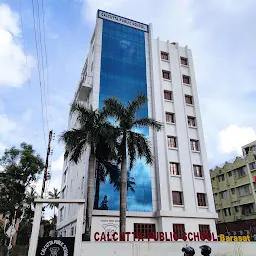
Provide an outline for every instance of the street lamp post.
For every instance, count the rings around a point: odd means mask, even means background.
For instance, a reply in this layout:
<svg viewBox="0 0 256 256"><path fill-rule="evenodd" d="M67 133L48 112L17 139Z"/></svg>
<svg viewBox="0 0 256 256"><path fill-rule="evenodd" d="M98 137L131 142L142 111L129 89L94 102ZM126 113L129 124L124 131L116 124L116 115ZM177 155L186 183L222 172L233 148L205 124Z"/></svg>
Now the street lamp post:
<svg viewBox="0 0 256 256"><path fill-rule="evenodd" d="M10 216L10 212L8 211L5 215L5 221L4 228L4 232L7 237L9 237L9 243L7 249L7 256L11 255L10 254L10 250L12 249L12 243L13 235L14 235L16 231L15 227L16 221L17 212L20 206L19 204L15 204L14 208L15 208L14 216L11 223L10 227L9 227L6 232L7 220L8 220ZM22 205L22 215L20 216L24 216L25 211L28 206L28 204L24 202Z"/></svg>

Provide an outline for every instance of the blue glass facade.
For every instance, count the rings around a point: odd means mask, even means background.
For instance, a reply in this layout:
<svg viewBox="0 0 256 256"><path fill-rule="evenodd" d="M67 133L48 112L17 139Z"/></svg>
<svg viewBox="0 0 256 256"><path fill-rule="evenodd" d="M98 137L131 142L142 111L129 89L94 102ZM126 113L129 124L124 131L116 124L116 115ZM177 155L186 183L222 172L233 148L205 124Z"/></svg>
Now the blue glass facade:
<svg viewBox="0 0 256 256"><path fill-rule="evenodd" d="M118 97L125 103L135 98L140 91L147 95L146 68L145 45L145 36L143 31L127 26L103 19L102 46L100 83L99 106L102 107L104 99L114 96ZM133 185L134 191L128 190L127 197L127 211L133 211L148 212L152 211L152 196L150 172L150 166L145 164L145 159L138 159L129 175L134 178L135 185ZM119 210L119 191L115 191L108 179L100 184L99 203L102 207L101 209L115 210ZM148 117L148 107L146 104L143 109L138 113L138 117ZM149 132L148 129L144 129L140 131L148 136Z"/></svg>

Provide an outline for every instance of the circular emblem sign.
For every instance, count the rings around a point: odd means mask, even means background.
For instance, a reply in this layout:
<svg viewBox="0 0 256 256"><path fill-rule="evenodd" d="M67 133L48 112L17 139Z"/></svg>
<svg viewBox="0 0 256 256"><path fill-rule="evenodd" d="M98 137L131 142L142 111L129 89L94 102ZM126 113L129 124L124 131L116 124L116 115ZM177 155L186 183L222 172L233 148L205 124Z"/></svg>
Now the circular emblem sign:
<svg viewBox="0 0 256 256"><path fill-rule="evenodd" d="M73 256L74 246L74 238L39 238L37 252L36 256Z"/></svg>

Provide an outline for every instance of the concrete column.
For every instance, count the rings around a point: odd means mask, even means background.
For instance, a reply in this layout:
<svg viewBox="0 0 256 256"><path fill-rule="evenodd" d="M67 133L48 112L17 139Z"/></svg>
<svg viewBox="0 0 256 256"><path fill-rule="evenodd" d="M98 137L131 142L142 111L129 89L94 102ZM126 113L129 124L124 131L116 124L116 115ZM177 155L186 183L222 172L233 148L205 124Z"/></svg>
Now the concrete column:
<svg viewBox="0 0 256 256"><path fill-rule="evenodd" d="M84 208L84 203L82 203L78 204L77 220L76 225L75 245L74 246L74 256L80 256L81 254L82 235L83 230L83 226Z"/></svg>
<svg viewBox="0 0 256 256"><path fill-rule="evenodd" d="M38 242L38 238L40 225L41 219L42 207L42 203L37 203L36 205L34 218L33 222L33 226L31 235L29 249L28 256L35 256L36 254L37 246Z"/></svg>

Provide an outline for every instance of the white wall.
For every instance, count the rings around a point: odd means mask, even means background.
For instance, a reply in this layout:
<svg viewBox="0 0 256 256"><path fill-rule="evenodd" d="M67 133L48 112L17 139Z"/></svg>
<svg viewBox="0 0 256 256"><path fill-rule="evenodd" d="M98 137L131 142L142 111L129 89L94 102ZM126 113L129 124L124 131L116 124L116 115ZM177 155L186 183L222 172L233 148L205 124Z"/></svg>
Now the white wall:
<svg viewBox="0 0 256 256"><path fill-rule="evenodd" d="M153 90L152 88L153 108L153 117L157 120L162 121L164 124L162 131L156 134L156 141L157 145L156 149L157 161L156 166L157 180L158 184L157 188L160 199L159 210L170 214L183 211L185 213L184 217L189 217L200 212L199 218L204 216L200 213L205 213L205 217L212 217L212 222L217 216L215 210L208 167L205 145L199 106L199 104L191 51L186 47L179 47L179 44L173 45L169 41L163 42L158 39L151 39L152 71ZM184 207L177 207L172 204L172 190L183 191ZM181 177L174 177L170 175L169 166L169 162L179 162L181 170ZM178 150L174 149L168 149L167 144L167 135L172 136L177 136L178 146ZM198 192L207 193L207 207L198 207L197 196ZM198 164L203 166L204 178L198 178L194 177L193 164ZM165 124L165 118L165 112L171 112L175 113L176 124ZM190 139L199 139L200 152L196 153L192 152L190 148ZM187 120L187 115L196 116L197 128L192 128L188 127ZM172 91L173 95L173 102L164 100L164 90ZM193 96L194 102L194 106L190 106L185 103L185 94ZM171 80L167 81L162 78L162 70L166 70L171 72ZM183 85L182 74L190 76L191 80L191 85ZM181 66L180 59L181 56L187 58L189 63L189 67ZM161 60L161 51L169 53L169 61L165 61Z"/></svg>
<svg viewBox="0 0 256 256"><path fill-rule="evenodd" d="M256 242L244 242L240 243L230 242L188 242L190 243L182 242L138 242L140 243L132 242L83 242L82 247L81 256L87 255L91 255L100 256L104 254L104 256L122 255L123 256L153 256L157 255L178 256L178 255L183 256L183 254L181 251L182 247L188 245L193 247L196 251L195 255L197 256L201 255L201 251L199 248L199 246L206 244L212 248L212 252L211 256L255 256Z"/></svg>

